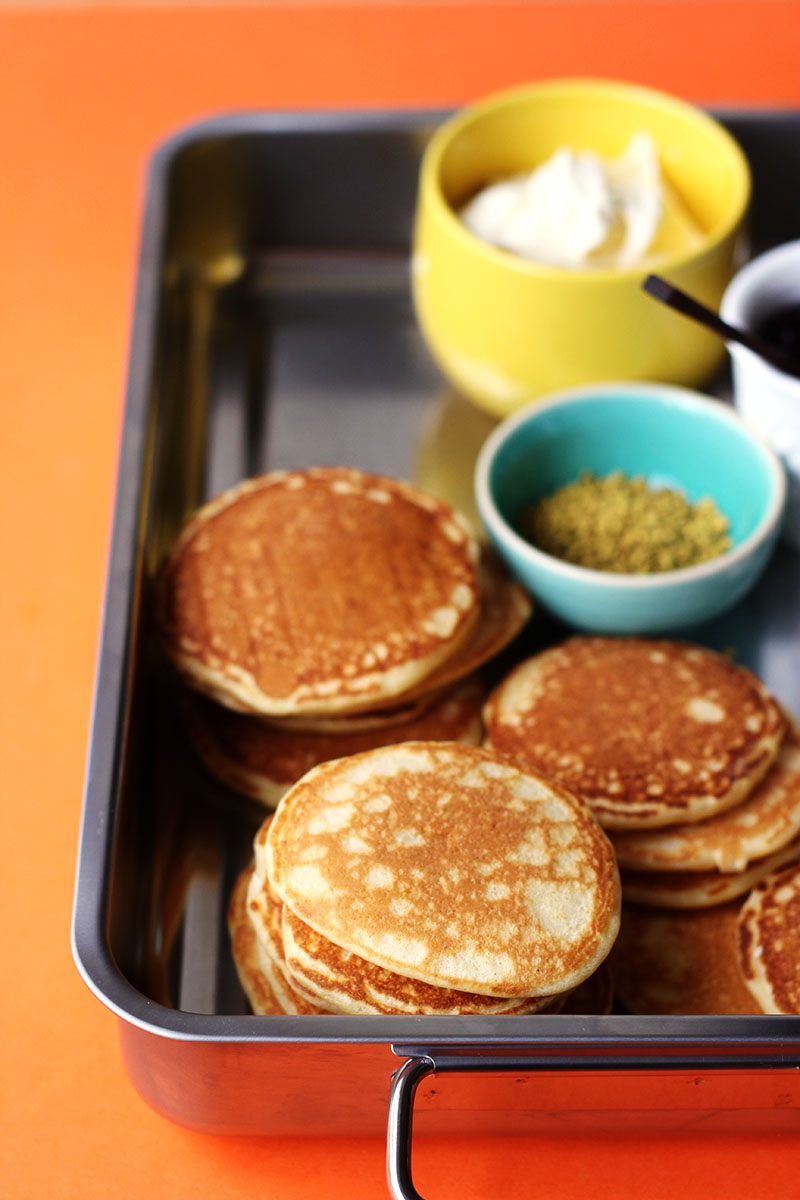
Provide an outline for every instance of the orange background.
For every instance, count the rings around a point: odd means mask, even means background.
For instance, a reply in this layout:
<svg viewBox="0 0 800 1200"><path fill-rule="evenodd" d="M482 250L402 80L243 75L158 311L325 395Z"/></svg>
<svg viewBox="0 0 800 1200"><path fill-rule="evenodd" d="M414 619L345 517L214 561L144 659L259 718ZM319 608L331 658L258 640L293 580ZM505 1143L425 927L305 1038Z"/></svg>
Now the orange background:
<svg viewBox="0 0 800 1200"><path fill-rule="evenodd" d="M713 105L800 106L800 4L795 0L641 0L532 3L278 4L237 7L0 7L0 563L0 732L0 812L2 816L2 1130L0 1186L5 1197L193 1197L386 1197L382 1139L272 1141L201 1136L172 1125L151 1111L132 1090L120 1060L115 1020L87 990L69 958L69 925L84 762L129 327L144 162L154 145L179 125L229 109L450 105L515 81L569 73L625 77ZM543 1139L419 1139L415 1179L425 1197L709 1197L797 1196L800 1138L571 1140Z"/></svg>

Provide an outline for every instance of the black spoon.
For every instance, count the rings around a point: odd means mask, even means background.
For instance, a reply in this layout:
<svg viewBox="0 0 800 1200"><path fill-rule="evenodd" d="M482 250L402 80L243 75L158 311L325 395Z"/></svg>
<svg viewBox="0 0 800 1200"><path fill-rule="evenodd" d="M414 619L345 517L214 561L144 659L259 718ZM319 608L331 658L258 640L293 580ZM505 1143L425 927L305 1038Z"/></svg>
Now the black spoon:
<svg viewBox="0 0 800 1200"><path fill-rule="evenodd" d="M724 339L742 344L778 370L796 377L800 377L800 363L750 331L731 326L720 318L715 312L657 275L651 274L644 279L642 286L644 290L673 309L703 325Z"/></svg>

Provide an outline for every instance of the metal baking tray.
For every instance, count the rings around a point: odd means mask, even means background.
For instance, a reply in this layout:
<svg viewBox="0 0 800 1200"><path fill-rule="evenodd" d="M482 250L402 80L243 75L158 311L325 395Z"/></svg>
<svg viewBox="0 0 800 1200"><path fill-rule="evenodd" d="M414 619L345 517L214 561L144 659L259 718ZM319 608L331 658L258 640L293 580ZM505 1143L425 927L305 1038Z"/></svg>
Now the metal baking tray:
<svg viewBox="0 0 800 1200"><path fill-rule="evenodd" d="M195 125L168 140L151 158L147 183L117 491L88 758L72 930L74 959L90 988L118 1015L122 1052L133 1084L157 1112L205 1132L362 1135L386 1128L391 1079L390 1180L397 1195L415 1194L407 1170L412 1109L422 1132L647 1131L798 1130L800 1017L491 1017L256 1017L249 1014L234 972L225 925L226 901L264 811L210 780L185 744L175 716L172 681L152 643L150 603L154 569L191 508L242 477L281 466L344 463L415 479L470 509L472 460L492 422L447 389L420 339L409 300L409 243L420 153L441 112L229 115ZM694 632L697 640L735 651L800 716L800 555L781 545L763 582L725 619ZM753 250L800 235L800 113L718 112L748 153L754 171ZM538 613L518 654L561 636L565 632ZM713 386L722 394L728 385L724 372Z"/></svg>

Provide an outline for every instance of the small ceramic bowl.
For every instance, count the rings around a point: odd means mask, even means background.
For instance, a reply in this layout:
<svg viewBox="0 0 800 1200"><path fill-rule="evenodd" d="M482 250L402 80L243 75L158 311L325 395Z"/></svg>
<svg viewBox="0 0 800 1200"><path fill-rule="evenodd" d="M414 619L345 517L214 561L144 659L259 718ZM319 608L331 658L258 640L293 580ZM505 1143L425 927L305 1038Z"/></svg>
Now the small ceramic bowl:
<svg viewBox="0 0 800 1200"><path fill-rule="evenodd" d="M514 575L546 608L576 629L615 634L654 634L683 630L721 614L743 597L763 572L778 537L786 499L786 475L780 459L728 404L688 389L667 385L621 382L568 390L527 406L495 427L478 454L475 475L476 506L489 538ZM615 471L646 478L651 484L681 491L692 504L708 496L728 521L732 547L719 557L695 566L645 575L611 573L569 564L537 549L517 531L518 514L526 506L588 472L602 477Z"/></svg>
<svg viewBox="0 0 800 1200"><path fill-rule="evenodd" d="M739 411L766 439L781 457L787 471L789 491L783 533L787 541L800 550L800 378L780 371L739 343L728 343L732 366L734 404ZM800 312L800 239L775 247L753 259L737 273L723 295L720 311L722 317L733 325L752 330L776 313L790 307Z"/></svg>
<svg viewBox="0 0 800 1200"><path fill-rule="evenodd" d="M543 82L498 93L456 113L436 130L424 153L420 173L412 253L412 289L419 326L436 363L456 390L493 415L503 417L536 397L566 387L608 379L654 379L690 387L700 387L725 358L718 338L642 293L641 283L648 271L657 271L716 310L734 268L751 189L750 168L740 147L722 125L701 110L663 93L615 81L578 79ZM496 247L469 232L458 214L461 206L486 183L531 171L563 147L613 159L639 132L648 134L656 145L662 173L701 231L699 245L670 251L644 265L586 270L542 265Z"/></svg>

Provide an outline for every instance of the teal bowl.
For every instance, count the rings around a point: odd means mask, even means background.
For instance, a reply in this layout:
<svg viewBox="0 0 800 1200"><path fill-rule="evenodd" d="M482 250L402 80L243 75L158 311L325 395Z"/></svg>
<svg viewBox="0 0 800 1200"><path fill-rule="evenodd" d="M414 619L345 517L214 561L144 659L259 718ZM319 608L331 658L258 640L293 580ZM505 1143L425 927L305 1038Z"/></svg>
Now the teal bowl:
<svg viewBox="0 0 800 1200"><path fill-rule="evenodd" d="M764 571L780 532L787 491L785 469L772 449L726 403L681 387L645 383L607 383L560 392L535 402L498 424L480 449L475 470L476 507L490 540L517 580L547 609L577 630L615 634L665 634L687 629L721 614L742 599ZM610 573L566 563L534 547L516 531L520 510L586 472L601 476L617 471L681 491L691 503L709 496L728 520L732 547L719 557L699 565L647 575Z"/></svg>

